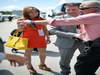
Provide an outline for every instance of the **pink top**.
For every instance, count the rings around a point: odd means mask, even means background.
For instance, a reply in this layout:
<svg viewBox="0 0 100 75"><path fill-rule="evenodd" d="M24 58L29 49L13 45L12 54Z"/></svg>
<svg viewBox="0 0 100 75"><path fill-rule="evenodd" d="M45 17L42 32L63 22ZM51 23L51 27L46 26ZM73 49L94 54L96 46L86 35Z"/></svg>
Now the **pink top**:
<svg viewBox="0 0 100 75"><path fill-rule="evenodd" d="M95 39L100 37L100 13L90 13L92 14L88 14L76 17L77 18L71 18L61 19L57 19L47 20L47 23L51 25L57 26L64 25L81 25L81 29L82 31L81 32L85 34L81 36L83 37L82 38L84 41L95 40Z"/></svg>

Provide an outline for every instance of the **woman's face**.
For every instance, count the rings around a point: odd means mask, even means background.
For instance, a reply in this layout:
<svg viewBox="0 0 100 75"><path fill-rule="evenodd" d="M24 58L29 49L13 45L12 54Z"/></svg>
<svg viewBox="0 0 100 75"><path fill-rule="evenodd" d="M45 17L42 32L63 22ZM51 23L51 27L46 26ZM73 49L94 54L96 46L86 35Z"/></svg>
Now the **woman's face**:
<svg viewBox="0 0 100 75"><path fill-rule="evenodd" d="M38 14L37 10L33 10L30 12L29 13L30 18L34 18L38 16Z"/></svg>

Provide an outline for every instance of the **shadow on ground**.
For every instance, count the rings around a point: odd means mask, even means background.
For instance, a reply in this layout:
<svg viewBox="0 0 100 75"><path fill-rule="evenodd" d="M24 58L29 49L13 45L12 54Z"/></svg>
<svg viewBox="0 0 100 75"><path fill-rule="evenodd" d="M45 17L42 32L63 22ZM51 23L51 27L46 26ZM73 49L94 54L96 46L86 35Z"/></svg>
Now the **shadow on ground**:
<svg viewBox="0 0 100 75"><path fill-rule="evenodd" d="M59 75L59 73L52 71L50 72L54 75Z"/></svg>
<svg viewBox="0 0 100 75"><path fill-rule="evenodd" d="M46 55L52 57L58 57L59 56L59 52L49 51L50 50L46 51ZM38 55L38 52L32 52L34 53L31 55L36 56Z"/></svg>
<svg viewBox="0 0 100 75"><path fill-rule="evenodd" d="M52 57L58 57L59 56L59 52L49 51L50 50L46 51L47 54L45 55ZM39 55L37 54L39 53L35 51L34 50L32 55L35 56ZM15 53L25 54L23 53L26 53L19 50Z"/></svg>

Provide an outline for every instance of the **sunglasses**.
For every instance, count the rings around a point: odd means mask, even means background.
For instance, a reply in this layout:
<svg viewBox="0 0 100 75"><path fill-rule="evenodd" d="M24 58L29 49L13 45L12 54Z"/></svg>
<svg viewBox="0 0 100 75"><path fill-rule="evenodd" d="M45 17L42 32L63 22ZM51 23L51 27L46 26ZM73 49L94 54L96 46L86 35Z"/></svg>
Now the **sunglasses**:
<svg viewBox="0 0 100 75"><path fill-rule="evenodd" d="M80 8L78 9L83 10L93 8L99 8L97 7L82 7L84 8Z"/></svg>

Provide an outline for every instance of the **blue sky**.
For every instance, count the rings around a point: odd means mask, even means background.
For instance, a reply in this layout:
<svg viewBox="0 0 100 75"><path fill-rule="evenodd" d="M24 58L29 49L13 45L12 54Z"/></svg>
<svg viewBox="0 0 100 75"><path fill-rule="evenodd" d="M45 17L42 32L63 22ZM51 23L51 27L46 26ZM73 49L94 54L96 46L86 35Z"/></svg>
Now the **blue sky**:
<svg viewBox="0 0 100 75"><path fill-rule="evenodd" d="M55 8L60 2L61 1L65 1L63 0L0 0L0 8L1 6L0 10L4 9L4 10L8 9L6 10L17 9L21 9L26 6L33 6L38 8L43 11L44 11L51 8ZM65 0L69 2L70 1L76 2L79 1L79 0ZM81 1L83 0L80 0Z"/></svg>

